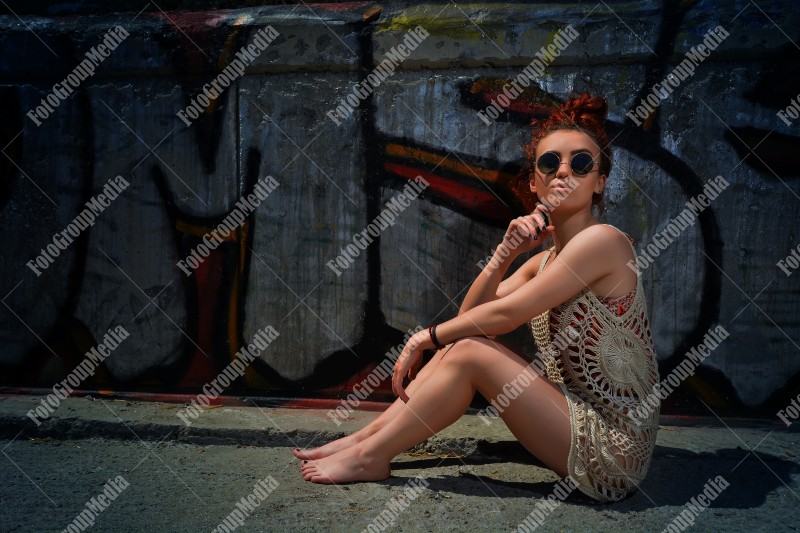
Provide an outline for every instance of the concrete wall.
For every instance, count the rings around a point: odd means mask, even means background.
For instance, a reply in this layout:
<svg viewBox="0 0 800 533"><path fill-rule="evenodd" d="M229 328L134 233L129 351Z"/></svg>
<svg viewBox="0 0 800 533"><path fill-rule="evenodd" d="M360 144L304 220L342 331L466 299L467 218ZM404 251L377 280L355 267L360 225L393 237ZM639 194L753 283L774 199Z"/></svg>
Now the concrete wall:
<svg viewBox="0 0 800 533"><path fill-rule="evenodd" d="M524 212L509 190L522 165L529 121L575 89L608 97L615 158L603 221L629 232L643 251L709 180L721 175L730 184L643 273L662 378L713 328L720 324L731 334L665 404L670 407L781 408L799 393L798 272L787 276L776 264L800 244L797 121L787 124L776 115L800 93L797 41L800 15L787 0L759 7L747 2L565 4L460 6L431 4L379 8L373 4L301 5L235 10L164 13L153 9L97 16L0 16L0 96L5 107L0 136L0 223L2 227L1 382L8 386L49 386L62 379L109 330L121 324L130 334L79 388L163 392L197 392L261 329L272 324L280 335L227 392L286 396L345 392L371 370L410 328L453 317L482 260L500 240L509 219ZM339 276L326 266L413 176L423 174L431 185ZM255 34L271 25L280 36L188 127L177 115ZM476 115L569 23L579 35L495 123L487 125ZM268 174L279 186L188 278L176 265ZM418 24L431 35L339 126L326 115ZM718 24L730 34L641 126L626 115ZM38 276L27 266L112 178L119 175L130 185ZM130 34L39 126L28 115L117 24ZM535 348L523 327L508 338L530 357Z"/></svg>

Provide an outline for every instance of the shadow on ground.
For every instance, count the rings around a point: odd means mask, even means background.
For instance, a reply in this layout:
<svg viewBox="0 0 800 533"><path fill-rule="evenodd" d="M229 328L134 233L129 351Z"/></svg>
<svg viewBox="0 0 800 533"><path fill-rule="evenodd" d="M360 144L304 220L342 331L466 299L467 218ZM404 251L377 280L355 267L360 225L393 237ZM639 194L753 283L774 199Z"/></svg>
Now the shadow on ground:
<svg viewBox="0 0 800 533"><path fill-rule="evenodd" d="M730 484L711 504L709 508L747 509L758 508L764 504L768 494L782 486L790 486L800 470L799 466L779 456L736 448L727 448L714 451L697 453L678 448L657 446L648 474L638 491L622 501L614 504L614 510L620 512L640 511L649 507L664 506L681 506L702 492L705 484L720 475ZM511 481L490 476L465 473L459 476L447 475L427 478L431 490L478 496L485 495L487 486L499 497L528 497L545 498L553 492L556 482L537 482ZM534 458L518 442L499 442L483 446L479 452L466 457L441 458L437 457L416 459L392 463L393 472L448 466L481 465L508 463L546 467ZM575 490L566 501L577 504L603 505ZM394 477L381 483L403 485L407 479Z"/></svg>

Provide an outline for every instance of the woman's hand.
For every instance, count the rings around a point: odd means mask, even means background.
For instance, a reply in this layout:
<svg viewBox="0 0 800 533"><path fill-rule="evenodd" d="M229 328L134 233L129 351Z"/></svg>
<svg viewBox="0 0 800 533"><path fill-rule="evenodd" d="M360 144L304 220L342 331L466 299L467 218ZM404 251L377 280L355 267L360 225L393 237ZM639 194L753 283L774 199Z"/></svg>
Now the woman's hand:
<svg viewBox="0 0 800 533"><path fill-rule="evenodd" d="M521 216L511 221L505 234L501 245L505 247L510 251L515 251L519 253L529 252L538 246L551 235L555 228L547 223L545 217L548 213L547 209L543 204L539 203L531 214L525 216Z"/></svg>
<svg viewBox="0 0 800 533"><path fill-rule="evenodd" d="M408 341L398 357L395 364L392 380L392 386L393 392L405 402L408 402L409 398L403 387L403 380L406 375L411 380L415 379L422 362L422 354L423 350L434 348L434 345L427 330L417 332Z"/></svg>

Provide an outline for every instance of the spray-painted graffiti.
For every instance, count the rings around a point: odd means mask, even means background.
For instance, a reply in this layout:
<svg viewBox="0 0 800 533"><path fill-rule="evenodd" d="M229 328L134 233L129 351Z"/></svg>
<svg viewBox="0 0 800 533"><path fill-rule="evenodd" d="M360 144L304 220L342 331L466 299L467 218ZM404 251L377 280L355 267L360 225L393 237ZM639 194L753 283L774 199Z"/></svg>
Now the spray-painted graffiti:
<svg viewBox="0 0 800 533"><path fill-rule="evenodd" d="M419 6L381 12L368 5L316 6L313 19L284 7L205 13L144 13L126 18L108 16L108 27L124 26L131 34L97 72L39 128L24 117L102 32L44 28L42 42L18 28L0 36L5 117L0 128L0 220L3 225L2 369L4 386L47 386L68 373L105 330L121 323L131 338L100 366L89 387L121 391L190 391L211 380L258 330L272 324L281 334L229 390L273 395L328 394L346 390L370 372L409 329L449 318L510 219L529 210L512 192L526 174L522 147L529 135L528 124L573 91L587 90L608 97L615 164L608 186L606 220L632 234L640 248L712 178L721 174L734 186L698 216L698 222L647 271L645 287L662 375L671 371L714 324L724 324L732 335L666 403L673 406L754 407L785 404L800 388L797 282L773 266L799 240L797 171L790 158L798 143L797 133L774 117L800 90L795 50L770 29L766 15L736 16L745 6L722 8L683 2L669 8L637 4L628 28L609 12L499 5L474 21L466 11ZM723 25L732 37L641 126L625 117L708 28ZM122 175L131 185L39 279L24 266L110 177ZM430 35L389 79L361 102L351 118L335 125L326 115L410 29L420 24ZM561 26L572 24L580 37L489 126L477 116ZM337 278L324 266L410 180L422 175L430 186ZM278 38L188 127L176 116L266 23L278 30ZM186 277L177 266L266 175L274 175L280 186ZM508 339L530 357L535 348L528 332L519 330ZM774 20L794 29L797 16L777 7ZM750 39L765 43L761 52L737 57ZM32 50L23 63L12 50ZM764 221L759 208L774 215Z"/></svg>

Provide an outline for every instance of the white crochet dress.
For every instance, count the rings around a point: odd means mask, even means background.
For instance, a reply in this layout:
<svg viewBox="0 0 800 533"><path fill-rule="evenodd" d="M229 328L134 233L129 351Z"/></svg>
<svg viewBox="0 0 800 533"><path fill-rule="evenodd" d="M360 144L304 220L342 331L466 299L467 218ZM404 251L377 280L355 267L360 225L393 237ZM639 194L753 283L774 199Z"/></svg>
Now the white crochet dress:
<svg viewBox="0 0 800 533"><path fill-rule="evenodd" d="M620 316L616 316L588 287L565 302L531 320L530 325L541 357L548 371L548 379L559 384L567 399L571 426L571 444L568 461L568 472L583 493L600 501L621 500L636 489L647 473L655 444L660 409L653 410L647 418L638 419L628 414L640 407L659 379L655 352L647 317L647 309L639 271L633 304ZM544 267L554 247L549 250L541 264L539 273Z"/></svg>

